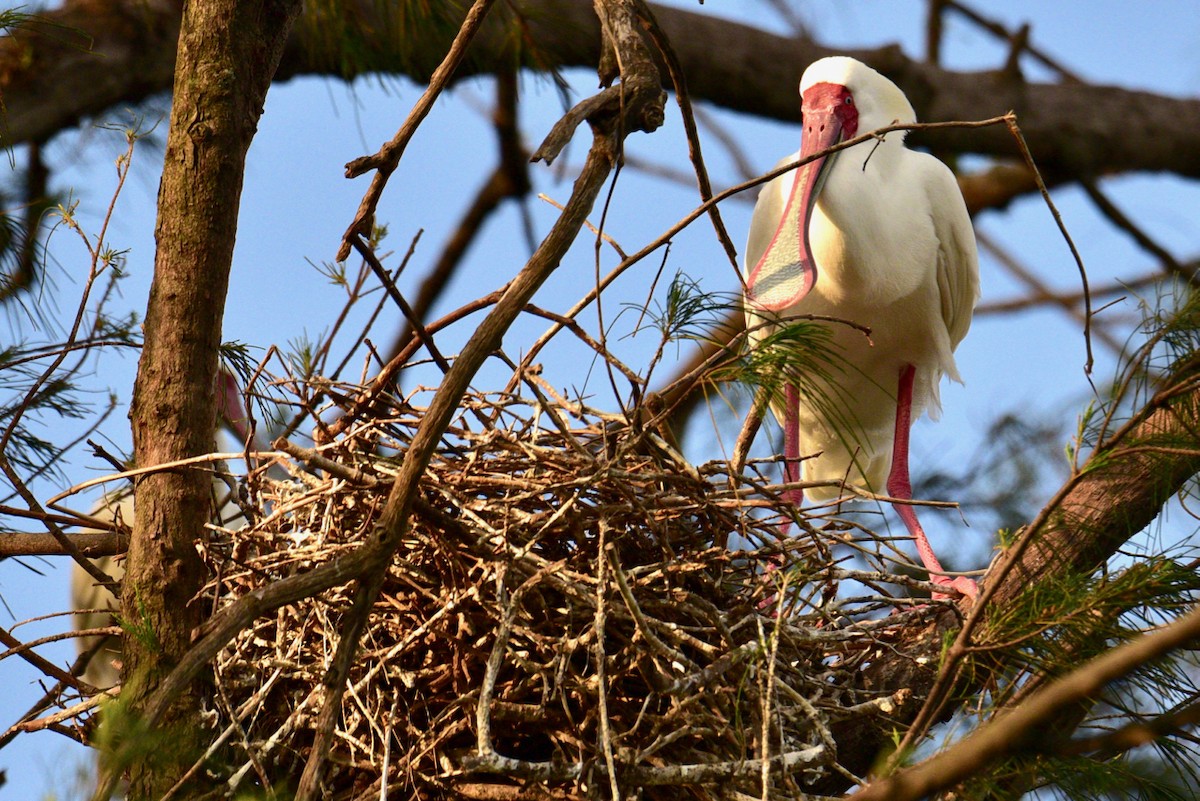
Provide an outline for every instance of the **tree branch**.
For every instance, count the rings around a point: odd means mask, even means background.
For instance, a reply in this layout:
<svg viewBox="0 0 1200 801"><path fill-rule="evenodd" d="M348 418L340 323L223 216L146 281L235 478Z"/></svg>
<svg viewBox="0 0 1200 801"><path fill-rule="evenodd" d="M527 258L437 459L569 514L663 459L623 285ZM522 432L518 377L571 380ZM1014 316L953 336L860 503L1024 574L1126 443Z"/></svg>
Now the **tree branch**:
<svg viewBox="0 0 1200 801"><path fill-rule="evenodd" d="M0 559L16 556L57 555L70 555L70 551L50 533L11 533L0 536ZM128 547L128 537L114 532L84 532L70 535L70 540L82 555L93 558L124 553Z"/></svg>
<svg viewBox="0 0 1200 801"><path fill-rule="evenodd" d="M872 783L854 796L860 801L915 801L957 784L1005 756L1021 753L1051 751L1061 743L1046 741L1043 732L1056 715L1096 696L1110 683L1120 679L1136 669L1200 638L1200 606L1171 624L1108 652L1036 693L1023 703L1000 715L955 745L913 767Z"/></svg>
<svg viewBox="0 0 1200 801"><path fill-rule="evenodd" d="M1130 171L1160 171L1200 178L1200 101L1096 85L1028 83L1005 71L956 74L905 56L897 45L846 52L890 76L906 92L922 120L981 119L1011 109L1017 113L1037 163L1046 171L1088 175ZM175 3L144 4L130 0L77 0L42 17L47 21L0 40L0 90L6 106L4 145L41 140L111 108L136 103L170 88L179 10ZM808 63L834 52L809 39L778 36L717 17L678 9L650 6L662 30L673 45L692 98L761 117L799 121L796 82ZM461 66L457 77L509 68L515 61L536 70L594 66L599 61L599 27L587 0L512 0L513 13L491 17L481 29L471 58ZM403 74L425 81L447 50L454 31L437 30L401 43L386 37L394 28L379 18L380 7L362 1L351 8L345 42L317 46L309 34L295 33L289 43L277 78L325 74L347 79L364 74ZM916 133L913 139L942 153L972 153L1008 157L1017 153L1005 130L940 131ZM1139 119L1137 130L1129 129L1128 119Z"/></svg>

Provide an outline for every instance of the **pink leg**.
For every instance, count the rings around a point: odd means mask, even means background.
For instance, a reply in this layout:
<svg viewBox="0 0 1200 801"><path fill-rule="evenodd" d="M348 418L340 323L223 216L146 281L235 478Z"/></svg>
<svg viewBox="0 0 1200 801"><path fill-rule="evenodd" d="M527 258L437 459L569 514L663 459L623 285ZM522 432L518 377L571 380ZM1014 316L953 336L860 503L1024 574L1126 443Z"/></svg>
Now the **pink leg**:
<svg viewBox="0 0 1200 801"><path fill-rule="evenodd" d="M798 414L799 400L798 391L795 385L789 384L785 390L786 411L784 425L784 469L785 481L789 483L798 482L800 478L799 449L799 429ZM799 506L803 501L803 490L798 489L784 491L784 499L795 506Z"/></svg>
<svg viewBox="0 0 1200 801"><path fill-rule="evenodd" d="M792 483L800 480L799 452L798 391L794 385L790 384L785 389L785 409L783 425L784 431L784 483ZM790 505L798 508L803 502L803 490L799 489L783 490L782 497ZM782 554L778 554L766 563L765 571L768 575L781 567L784 560ZM786 538L792 524L792 518L785 516L779 526L778 535L780 539ZM774 606L778 600L777 595L773 593L759 603L759 610Z"/></svg>
<svg viewBox="0 0 1200 801"><path fill-rule="evenodd" d="M912 500L912 494L908 468L908 453L911 416L912 389L915 370L912 365L906 365L901 371L899 381L892 464L887 484L888 493L894 498L902 500ZM913 505L896 503L894 507L914 540L923 564L930 573L930 579L934 584L951 586L972 598L977 598L979 593L976 583L971 579L964 577L951 578L943 575L943 569L935 555L917 518ZM938 593L934 593L934 599L951 597Z"/></svg>

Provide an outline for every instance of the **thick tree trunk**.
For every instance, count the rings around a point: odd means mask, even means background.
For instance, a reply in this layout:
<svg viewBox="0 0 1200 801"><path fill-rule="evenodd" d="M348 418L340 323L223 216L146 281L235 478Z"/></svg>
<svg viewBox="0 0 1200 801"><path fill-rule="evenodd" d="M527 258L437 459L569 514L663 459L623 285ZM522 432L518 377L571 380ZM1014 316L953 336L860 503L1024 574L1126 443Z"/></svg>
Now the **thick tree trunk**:
<svg viewBox="0 0 1200 801"><path fill-rule="evenodd" d="M131 410L136 461L151 466L211 450L216 410L214 395L223 310L233 251L245 159L289 29L300 8L299 0L253 2L207 0L185 4L179 43L173 105L158 204L155 272L146 317L144 346ZM203 611L194 598L202 583L202 567L195 547L209 514L210 480L202 471L171 472L148 475L137 485L137 518L129 553L123 598L124 615L131 629L125 646L126 698L133 711L186 650ZM191 693L178 699L165 721L168 733L151 743L132 744L136 762L130 765L131 798L160 798L193 764L203 731L197 724L201 691L194 687Z"/></svg>

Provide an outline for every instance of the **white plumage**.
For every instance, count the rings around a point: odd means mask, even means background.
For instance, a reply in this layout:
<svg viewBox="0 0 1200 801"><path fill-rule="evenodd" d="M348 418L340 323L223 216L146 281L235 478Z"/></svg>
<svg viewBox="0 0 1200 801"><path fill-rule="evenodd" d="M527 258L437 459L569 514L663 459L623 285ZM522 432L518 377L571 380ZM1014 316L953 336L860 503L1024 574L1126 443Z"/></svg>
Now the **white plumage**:
<svg viewBox="0 0 1200 801"><path fill-rule="evenodd" d="M961 382L952 353L967 332L979 290L976 248L971 222L952 171L933 156L907 149L902 130L814 161L765 185L752 218L746 253L747 321L749 326L795 314L828 315L870 327L870 340L853 327L832 323L833 339L847 365L830 384L814 377L812 383L828 404L789 393L791 400L775 404L776 415L791 433L787 457L819 455L803 461L803 480L843 482L899 497L907 487L907 434L910 423L925 410L935 419L940 410L938 386L943 374ZM816 61L802 76L804 135L802 150L780 163L814 154L854 136L894 124L915 123L915 114L903 92L888 79L854 59L839 57ZM922 550L928 547L911 507L896 506ZM843 494L838 485L808 490L812 499L829 500ZM963 579L954 584L969 594L975 585ZM905 373L911 368L911 395L906 394ZM761 342L770 326L750 335ZM940 572L935 558L926 567Z"/></svg>
<svg viewBox="0 0 1200 801"><path fill-rule="evenodd" d="M120 609L119 601L108 588L100 584L76 562L71 564L71 599L74 627L78 631L110 627L116 624L113 612ZM120 677L121 648L119 637L90 635L75 638L79 654L90 652L102 639L105 643L92 656L81 675L84 681L102 690L117 684ZM118 522L132 528L134 520L133 495L131 491L112 493L103 497L89 513L93 518ZM123 561L107 556L91 560L93 564L115 581L120 582L124 576Z"/></svg>

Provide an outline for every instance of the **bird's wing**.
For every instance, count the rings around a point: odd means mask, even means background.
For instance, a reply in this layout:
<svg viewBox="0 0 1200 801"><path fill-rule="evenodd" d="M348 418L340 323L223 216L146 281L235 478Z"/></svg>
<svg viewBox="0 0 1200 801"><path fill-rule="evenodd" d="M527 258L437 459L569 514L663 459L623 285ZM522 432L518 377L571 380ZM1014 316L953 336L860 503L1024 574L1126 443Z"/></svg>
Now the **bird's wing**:
<svg viewBox="0 0 1200 801"><path fill-rule="evenodd" d="M936 165L936 169L927 170L930 207L938 243L937 278L942 317L953 349L961 342L969 329L974 308L980 294L977 252L973 226L956 179L948 167L930 156L929 163Z"/></svg>

